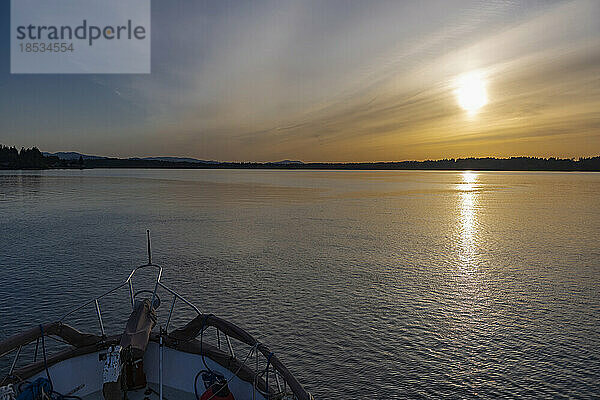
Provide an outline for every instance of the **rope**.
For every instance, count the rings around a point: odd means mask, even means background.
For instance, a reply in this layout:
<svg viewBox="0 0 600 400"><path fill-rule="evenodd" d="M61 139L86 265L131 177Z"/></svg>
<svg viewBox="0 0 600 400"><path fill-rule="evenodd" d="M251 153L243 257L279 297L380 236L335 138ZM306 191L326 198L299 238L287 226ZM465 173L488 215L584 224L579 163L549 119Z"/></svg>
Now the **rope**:
<svg viewBox="0 0 600 400"><path fill-rule="evenodd" d="M221 388L214 393L207 400L213 399L225 386L229 384L234 377L238 374L242 367L255 350L258 351L259 342L256 342L249 351L244 359L240 364L237 370L233 373L231 377L225 381ZM208 371L206 370L202 370L198 372L195 378L194 385L196 399L199 400L200 398L197 392L197 380L198 376L204 372L208 372L216 375L212 370ZM206 367L208 367L205 362L203 357L203 361ZM201 346L202 344L202 338L201 340ZM204 321L203 324L204 326Z"/></svg>
<svg viewBox="0 0 600 400"><path fill-rule="evenodd" d="M51 383L46 378L40 377L30 384L21 392L17 398L17 400L35 400L41 398L45 395L50 395L52 392Z"/></svg>
<svg viewBox="0 0 600 400"><path fill-rule="evenodd" d="M207 364L205 360L203 349L203 334L205 327L207 321L209 317L213 316L213 314L208 314L206 315L205 315L202 321L200 336L200 351L202 360L205 367L208 371L214 374L214 373Z"/></svg>
<svg viewBox="0 0 600 400"><path fill-rule="evenodd" d="M207 314L203 317L200 334L200 352L202 361L206 369L199 371L195 377L194 384L194 388L196 400L200 400L197 389L197 382L198 378L201 374L206 372L216 377L217 375L208 365L205 360L205 357L203 349L203 335L208 319L215 315L211 314ZM210 397L206 400L211 400L237 375L250 356L256 350L257 352L260 345L258 340L252 347L238 368L228 380ZM269 368L272 356L275 354L271 351L267 357L267 364L265 370L261 373L257 373L255 376L255 380L266 372L266 396L268 400L271 396L269 388ZM256 390L256 381L254 387Z"/></svg>
<svg viewBox="0 0 600 400"><path fill-rule="evenodd" d="M284 396L288 394L286 390L285 385L286 382L284 378L284 386L283 390L278 386L278 392L271 393L268 384L268 377L269 367L271 359L274 354L271 351L267 357L267 364L266 368L261 371L256 373L253 384L254 390L258 392L263 395L266 399L270 399L273 395L277 399L281 399L283 394ZM266 374L267 374L265 381L266 391L261 391L263 390L258 389L257 384L259 378ZM277 370L273 368L275 374L277 374ZM277 379L277 375L275 376Z"/></svg>
<svg viewBox="0 0 600 400"><path fill-rule="evenodd" d="M49 371L46 352L44 331L42 323L40 324L40 328L43 360L47 378L40 377L30 384L21 392L17 398L17 400L35 400L44 396L46 396L52 400L58 400L71 399L82 400L80 397L71 395L63 395L53 390L53 383Z"/></svg>

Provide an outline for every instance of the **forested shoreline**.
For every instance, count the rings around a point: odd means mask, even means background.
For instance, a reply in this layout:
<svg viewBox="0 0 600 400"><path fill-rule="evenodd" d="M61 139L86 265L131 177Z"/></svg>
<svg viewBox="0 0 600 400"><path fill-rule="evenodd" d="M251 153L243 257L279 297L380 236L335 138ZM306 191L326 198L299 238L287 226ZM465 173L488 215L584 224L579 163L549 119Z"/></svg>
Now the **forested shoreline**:
<svg viewBox="0 0 600 400"><path fill-rule="evenodd" d="M83 168L83 159L75 160L63 160L56 156L44 156L37 147L27 148L22 148L18 151L16 147L11 147L0 144L0 169L39 169L62 168Z"/></svg>
<svg viewBox="0 0 600 400"><path fill-rule="evenodd" d="M118 158L98 157L91 159L84 159L82 155L77 159L62 159L55 155L45 156L37 147L16 149L18 148L0 145L0 169L10 170L27 169L98 168L170 168L193 169L310 169L375 170L458 170L523 171L600 171L600 156L579 158L548 158L526 157L496 158L491 157L483 158L468 158L416 161L349 163L308 163L296 162L292 163L270 162L263 163L251 162L202 162L153 160L136 158L122 159Z"/></svg>

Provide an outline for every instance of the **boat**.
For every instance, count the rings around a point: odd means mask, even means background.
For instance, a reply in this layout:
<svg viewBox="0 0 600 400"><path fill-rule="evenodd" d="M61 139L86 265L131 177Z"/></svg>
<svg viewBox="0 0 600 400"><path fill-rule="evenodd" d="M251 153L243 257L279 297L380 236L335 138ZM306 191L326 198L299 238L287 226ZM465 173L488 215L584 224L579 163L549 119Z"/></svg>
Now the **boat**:
<svg viewBox="0 0 600 400"><path fill-rule="evenodd" d="M148 231L148 262L133 269L126 279L114 287L67 312L57 321L38 325L0 341L0 360L5 359L10 368L0 383L0 400L26 400L49 399L115 400L119 399L140 400L249 400L281 400L285 399L314 400L294 376L271 350L242 328L229 321L211 314L202 313L198 307L163 282L163 268L153 263ZM105 332L105 317L101 305L119 293L127 297L125 302L127 310L123 310L123 321L129 315L123 331L112 334ZM94 310L100 332L84 333L65 322L77 314ZM171 329L174 311L184 306L193 317L186 325ZM149 285L136 292L133 278L144 274ZM156 313L165 294L169 299L168 312ZM63 349L52 352L60 343Z"/></svg>

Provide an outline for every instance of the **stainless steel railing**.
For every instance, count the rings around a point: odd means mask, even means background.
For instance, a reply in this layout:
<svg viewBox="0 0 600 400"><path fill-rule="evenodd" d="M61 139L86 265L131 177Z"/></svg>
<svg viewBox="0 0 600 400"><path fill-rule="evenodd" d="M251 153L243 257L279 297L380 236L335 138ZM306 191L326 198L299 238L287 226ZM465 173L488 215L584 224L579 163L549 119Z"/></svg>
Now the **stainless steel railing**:
<svg viewBox="0 0 600 400"><path fill-rule="evenodd" d="M182 301L196 312L196 314L201 315L201 311L191 302L161 282L163 267L152 263L152 256L150 238L150 234L147 230L148 263L134 268L124 282L96 297L71 310L61 317L60 322L62 322L69 316L91 304L94 303L102 335L105 336L105 332L99 300L109 295L127 285L129 290L130 298L132 309L134 308L135 298L136 294L133 287L133 278L138 271L145 268L155 268L157 272L152 293L151 303L153 306L157 295L158 287L162 288L174 296L169 313L165 329L167 334L175 304L178 299Z"/></svg>

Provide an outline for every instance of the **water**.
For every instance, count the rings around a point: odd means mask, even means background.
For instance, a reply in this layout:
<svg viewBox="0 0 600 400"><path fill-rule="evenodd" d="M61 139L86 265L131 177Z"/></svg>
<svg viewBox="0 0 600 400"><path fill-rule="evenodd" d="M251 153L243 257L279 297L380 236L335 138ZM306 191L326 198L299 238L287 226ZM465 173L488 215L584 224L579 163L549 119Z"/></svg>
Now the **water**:
<svg viewBox="0 0 600 400"><path fill-rule="evenodd" d="M201 309L233 320L267 343L315 397L323 399L372 398L567 398L600 397L600 212L600 173L525 173L497 172L173 170L86 170L82 171L0 172L0 338L24 328L58 318L67 308L122 281L133 266L145 262L145 229L152 230L154 261L166 267L164 281L195 301ZM90 307L89 314L76 320L79 326L97 332L98 326ZM125 303L116 299L101 304L107 313L115 312ZM184 323L191 313L180 312L175 324ZM118 333L124 321L106 322Z"/></svg>

